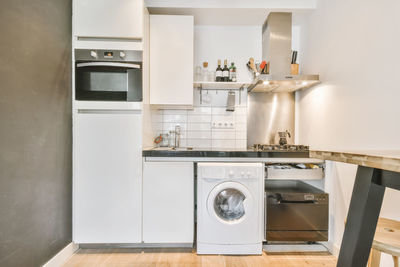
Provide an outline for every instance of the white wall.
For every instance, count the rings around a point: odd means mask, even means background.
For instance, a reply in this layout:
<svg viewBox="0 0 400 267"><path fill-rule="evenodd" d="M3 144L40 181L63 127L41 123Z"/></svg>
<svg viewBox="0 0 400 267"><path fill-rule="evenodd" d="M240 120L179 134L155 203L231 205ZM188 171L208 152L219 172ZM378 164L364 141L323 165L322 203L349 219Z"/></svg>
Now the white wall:
<svg viewBox="0 0 400 267"><path fill-rule="evenodd" d="M261 43L262 41L261 26L195 26L194 55L194 60L195 66L202 66L202 61L209 61L209 70L215 70L217 66L217 60L221 59L223 65L223 60L226 59L230 62L234 62L237 67L237 78L238 82L249 82L252 80L252 76L247 69L246 64L251 56L257 60L261 60Z"/></svg>
<svg viewBox="0 0 400 267"><path fill-rule="evenodd" d="M285 9L305 9L314 8L318 0L245 0L247 1L239 0L171 0L167 1L163 0L145 0L146 6L151 7L165 7L188 8L263 8L284 10Z"/></svg>
<svg viewBox="0 0 400 267"><path fill-rule="evenodd" d="M342 149L347 150L400 149L400 101L400 87L398 82L400 55L397 51L400 47L400 1L396 0L373 1L375 0L356 0L352 1L340 0L331 1L320 0L316 10L310 13L303 21L301 39L303 73L319 73L323 84L300 93L298 97L298 133L299 143L310 145L314 149ZM331 211L331 240L336 246L340 246L343 229L343 222L348 210L356 169L355 165L328 163L326 189L331 195L332 202ZM400 200L400 192L388 189L386 193L381 216L400 219L398 204ZM392 266L385 257L385 266Z"/></svg>

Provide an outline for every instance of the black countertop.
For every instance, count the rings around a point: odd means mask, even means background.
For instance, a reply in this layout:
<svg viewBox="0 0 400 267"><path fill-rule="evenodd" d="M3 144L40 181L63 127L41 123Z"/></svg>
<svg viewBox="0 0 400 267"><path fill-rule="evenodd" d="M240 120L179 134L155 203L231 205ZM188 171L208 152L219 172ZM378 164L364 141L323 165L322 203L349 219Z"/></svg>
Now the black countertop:
<svg viewBox="0 0 400 267"><path fill-rule="evenodd" d="M188 150L180 148L176 150L169 148L153 148L143 150L142 155L145 157L226 157L249 158L309 158L309 152L287 151L255 151L251 149L245 150L234 150L236 149L228 150L199 149Z"/></svg>

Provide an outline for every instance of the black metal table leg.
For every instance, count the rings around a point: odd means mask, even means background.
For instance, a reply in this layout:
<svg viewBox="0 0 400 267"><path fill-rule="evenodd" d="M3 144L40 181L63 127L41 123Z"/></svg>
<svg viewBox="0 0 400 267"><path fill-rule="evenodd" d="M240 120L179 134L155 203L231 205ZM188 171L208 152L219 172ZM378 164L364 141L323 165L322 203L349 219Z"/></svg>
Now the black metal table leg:
<svg viewBox="0 0 400 267"><path fill-rule="evenodd" d="M337 265L339 267L365 267L367 263L371 246L372 244L379 215L385 190L385 187L376 183L376 181L381 181L381 170L367 167L359 166L357 172L350 205L345 229Z"/></svg>

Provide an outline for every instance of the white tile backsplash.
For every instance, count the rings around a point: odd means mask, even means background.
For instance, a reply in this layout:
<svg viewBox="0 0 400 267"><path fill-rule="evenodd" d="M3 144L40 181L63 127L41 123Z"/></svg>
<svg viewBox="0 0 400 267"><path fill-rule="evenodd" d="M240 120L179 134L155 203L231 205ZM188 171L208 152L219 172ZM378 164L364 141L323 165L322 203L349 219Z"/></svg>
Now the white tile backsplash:
<svg viewBox="0 0 400 267"><path fill-rule="evenodd" d="M188 115L188 121L192 123L196 123L211 122L211 114L209 115Z"/></svg>
<svg viewBox="0 0 400 267"><path fill-rule="evenodd" d="M182 128L181 129L182 132L187 130L187 124L185 123L176 123L164 122L162 128L164 132L167 131L173 131L175 130L175 126L178 125Z"/></svg>
<svg viewBox="0 0 400 267"><path fill-rule="evenodd" d="M212 139L220 139L235 140L236 138L236 134L235 130L225 131L217 130L213 130L212 133Z"/></svg>
<svg viewBox="0 0 400 267"><path fill-rule="evenodd" d="M235 109L235 115L247 115L247 107L237 106Z"/></svg>
<svg viewBox="0 0 400 267"><path fill-rule="evenodd" d="M236 148L236 141L234 140L217 140L213 139L212 142L212 147L215 148L224 148L229 149Z"/></svg>
<svg viewBox="0 0 400 267"><path fill-rule="evenodd" d="M235 118L235 122L238 123L246 124L247 120L247 116L245 115L236 115Z"/></svg>
<svg viewBox="0 0 400 267"><path fill-rule="evenodd" d="M236 139L242 139L246 140L247 138L247 132L245 131L236 131Z"/></svg>
<svg viewBox="0 0 400 267"><path fill-rule="evenodd" d="M187 143L187 139L181 138L180 143L180 147L187 147L188 146Z"/></svg>
<svg viewBox="0 0 400 267"><path fill-rule="evenodd" d="M227 97L228 91L203 90L201 100L199 90L194 90L194 106L192 110L152 110L152 127L155 135L174 130L176 125L181 125L181 146L185 147L223 149L246 149L247 145L247 94L246 90L240 91L236 91L236 102L235 111L226 111ZM216 129L211 127L213 122L232 123L232 126L225 129ZM239 101L239 94L242 96Z"/></svg>
<svg viewBox="0 0 400 267"><path fill-rule="evenodd" d="M212 137L211 131L187 131L187 138L192 139L211 139Z"/></svg>
<svg viewBox="0 0 400 267"><path fill-rule="evenodd" d="M168 115L164 114L163 117L163 122L175 122L180 123L178 122L186 123L188 118L188 116L187 114L183 115Z"/></svg>
<svg viewBox="0 0 400 267"><path fill-rule="evenodd" d="M188 147L201 148L211 148L212 146L212 140L210 139L188 139L187 141L187 145Z"/></svg>
<svg viewBox="0 0 400 267"><path fill-rule="evenodd" d="M213 123L214 121L219 122L233 122L235 121L235 117L232 113L232 115L214 115L213 113L212 118Z"/></svg>
<svg viewBox="0 0 400 267"><path fill-rule="evenodd" d="M187 112L189 111L185 110L177 110L174 109L170 110L163 110L163 115L187 115Z"/></svg>
<svg viewBox="0 0 400 267"><path fill-rule="evenodd" d="M244 140L236 139L236 141L235 148L239 149L243 149L247 148L247 141L245 138Z"/></svg>
<svg viewBox="0 0 400 267"><path fill-rule="evenodd" d="M151 118L152 123L164 122L163 121L163 115L161 114L156 114L152 113Z"/></svg>
<svg viewBox="0 0 400 267"><path fill-rule="evenodd" d="M154 133L155 131L157 135L159 131L160 132L163 130L163 126L162 122L154 122L150 125L152 125L152 129Z"/></svg>
<svg viewBox="0 0 400 267"><path fill-rule="evenodd" d="M245 123L236 123L236 130L239 131L247 131L247 124Z"/></svg>
<svg viewBox="0 0 400 267"><path fill-rule="evenodd" d="M215 115L228 115L233 116L235 112L229 111L226 110L226 107L212 107L212 114Z"/></svg>
<svg viewBox="0 0 400 267"><path fill-rule="evenodd" d="M211 131L211 122L199 123L192 123L190 120L187 125L187 129L190 131Z"/></svg>
<svg viewBox="0 0 400 267"><path fill-rule="evenodd" d="M210 107L194 107L194 109L192 110L188 110L188 114L191 115L196 115L211 114L212 108Z"/></svg>

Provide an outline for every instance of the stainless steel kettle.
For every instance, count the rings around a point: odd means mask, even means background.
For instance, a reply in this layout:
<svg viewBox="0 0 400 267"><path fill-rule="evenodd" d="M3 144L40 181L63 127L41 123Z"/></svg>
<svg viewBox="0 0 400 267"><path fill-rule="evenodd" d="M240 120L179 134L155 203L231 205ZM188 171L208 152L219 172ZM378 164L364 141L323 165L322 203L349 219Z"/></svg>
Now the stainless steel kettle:
<svg viewBox="0 0 400 267"><path fill-rule="evenodd" d="M280 138L279 141L279 145L286 145L287 143L287 135L290 139L291 137L291 135L289 131L287 130L284 132L278 132L279 138Z"/></svg>

